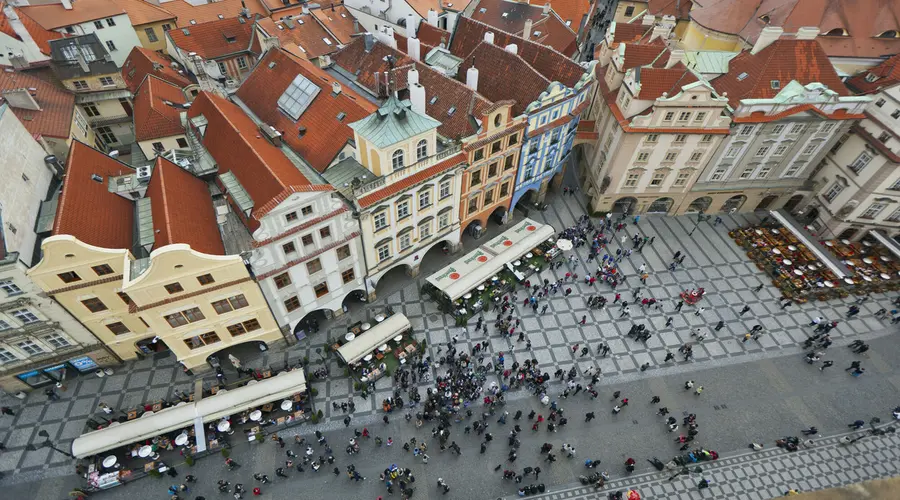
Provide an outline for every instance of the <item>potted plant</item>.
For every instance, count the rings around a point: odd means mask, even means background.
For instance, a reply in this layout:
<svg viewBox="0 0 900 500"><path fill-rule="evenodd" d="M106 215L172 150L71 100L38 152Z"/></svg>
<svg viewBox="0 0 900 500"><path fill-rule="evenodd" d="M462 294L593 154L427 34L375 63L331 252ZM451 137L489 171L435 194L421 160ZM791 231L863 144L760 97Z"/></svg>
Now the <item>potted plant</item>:
<svg viewBox="0 0 900 500"><path fill-rule="evenodd" d="M185 463L189 466L193 466L195 462L195 461L192 455L188 454L189 455L185 455Z"/></svg>

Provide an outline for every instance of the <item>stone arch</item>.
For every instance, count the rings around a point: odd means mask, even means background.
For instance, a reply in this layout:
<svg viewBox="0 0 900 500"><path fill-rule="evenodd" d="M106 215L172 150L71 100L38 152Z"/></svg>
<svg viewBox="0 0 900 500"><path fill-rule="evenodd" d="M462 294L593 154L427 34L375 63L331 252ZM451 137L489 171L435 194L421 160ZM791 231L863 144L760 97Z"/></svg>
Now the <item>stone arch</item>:
<svg viewBox="0 0 900 500"><path fill-rule="evenodd" d="M758 204L755 209L755 211L763 211L768 209L771 204L776 201L779 195L769 195L762 199Z"/></svg>
<svg viewBox="0 0 900 500"><path fill-rule="evenodd" d="M675 202L672 198L666 197L655 199L646 209L646 213L650 213L667 214Z"/></svg>
<svg viewBox="0 0 900 500"><path fill-rule="evenodd" d="M685 213L695 213L703 211L703 212L707 211L712 202L712 198L708 196L705 196L694 199L687 208Z"/></svg>
<svg viewBox="0 0 900 500"><path fill-rule="evenodd" d="M625 197L617 199L612 206L611 212L616 213L626 213L630 214L634 212L634 211L637 206L637 199L633 197Z"/></svg>
<svg viewBox="0 0 900 500"><path fill-rule="evenodd" d="M721 212L726 212L738 211L743 205L746 201L747 197L743 195L735 195L730 198L723 203L719 210Z"/></svg>

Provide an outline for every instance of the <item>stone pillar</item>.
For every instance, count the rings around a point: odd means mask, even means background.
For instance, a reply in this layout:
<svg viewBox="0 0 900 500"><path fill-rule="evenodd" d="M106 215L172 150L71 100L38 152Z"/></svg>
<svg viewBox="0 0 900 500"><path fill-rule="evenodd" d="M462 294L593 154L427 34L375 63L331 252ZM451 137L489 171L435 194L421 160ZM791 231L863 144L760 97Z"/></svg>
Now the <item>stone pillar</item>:
<svg viewBox="0 0 900 500"><path fill-rule="evenodd" d="M462 250L462 243L461 241L459 242L450 244L450 252L451 254L455 254ZM482 231L482 235L485 234L485 231Z"/></svg>
<svg viewBox="0 0 900 500"><path fill-rule="evenodd" d="M535 202L541 204L539 203L543 203L546 196L548 188L550 184L550 179L546 179L542 182L536 197Z"/></svg>
<svg viewBox="0 0 900 500"><path fill-rule="evenodd" d="M343 306L339 309L335 310L331 312L331 319L336 319L342 317L345 313Z"/></svg>
<svg viewBox="0 0 900 500"><path fill-rule="evenodd" d="M414 265L413 265L408 268L407 275L412 278L416 278L418 276L420 269L420 264L416 264Z"/></svg>
<svg viewBox="0 0 900 500"><path fill-rule="evenodd" d="M376 300L377 298L376 292L374 288L372 288L367 297L367 301L370 303Z"/></svg>

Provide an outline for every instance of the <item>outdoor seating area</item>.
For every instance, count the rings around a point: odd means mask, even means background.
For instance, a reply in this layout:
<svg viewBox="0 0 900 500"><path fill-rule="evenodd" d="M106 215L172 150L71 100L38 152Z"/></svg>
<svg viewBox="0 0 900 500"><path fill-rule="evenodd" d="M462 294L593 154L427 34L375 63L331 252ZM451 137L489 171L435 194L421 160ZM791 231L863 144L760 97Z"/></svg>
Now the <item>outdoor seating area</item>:
<svg viewBox="0 0 900 500"><path fill-rule="evenodd" d="M405 364L409 356L416 352L418 344L411 334L411 324L404 314L377 314L372 322L359 323L350 327L347 333L332 347L339 359L347 365L352 375L363 383L373 382L393 371L400 365Z"/></svg>
<svg viewBox="0 0 900 500"><path fill-rule="evenodd" d="M738 228L729 233L736 243L746 249L748 255L758 267L772 277L773 284L781 290L784 297L802 304L811 298L823 300L847 296L851 293L859 295L900 289L900 264L895 256L879 243L868 240L854 243L847 240L824 240L821 244L830 257L843 266L837 269L822 260L796 235L780 224L772 223L767 225Z"/></svg>
<svg viewBox="0 0 900 500"><path fill-rule="evenodd" d="M83 434L72 442L72 454L79 460L77 468L87 482L87 488L94 491L110 488L139 477L165 473L171 465L199 455L230 446L230 439L234 434L242 435L249 441L261 440L264 434L263 429L270 426L296 424L304 421L312 415L311 399L308 394L303 370L299 368L283 372L265 380L251 380L241 388L221 389L214 395L180 403L155 411L147 411L137 418L120 422L113 422L107 427Z"/></svg>
<svg viewBox="0 0 900 500"><path fill-rule="evenodd" d="M562 253L553 240L555 232L552 226L541 224L529 219L524 219L512 228L485 243L448 266L427 278L424 291L437 301L443 311L454 316L459 324L463 324L473 315L483 310L490 310L492 305L498 305L503 295L533 274L539 272Z"/></svg>

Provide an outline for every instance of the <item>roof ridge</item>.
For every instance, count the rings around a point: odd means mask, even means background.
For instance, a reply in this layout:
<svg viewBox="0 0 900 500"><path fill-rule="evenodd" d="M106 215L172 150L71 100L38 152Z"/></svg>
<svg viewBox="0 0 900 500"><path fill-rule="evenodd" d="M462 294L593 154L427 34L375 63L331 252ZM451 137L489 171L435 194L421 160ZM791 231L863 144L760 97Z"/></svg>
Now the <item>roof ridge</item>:
<svg viewBox="0 0 900 500"><path fill-rule="evenodd" d="M487 45L492 47L508 55L507 57L514 57L518 59L541 78L549 84L553 82L545 76L527 61L516 53L514 54L495 44L481 40L478 45L476 45L472 52L474 53L481 45Z"/></svg>
<svg viewBox="0 0 900 500"><path fill-rule="evenodd" d="M457 23L458 26L460 21L465 22L472 22L486 27L491 31L499 32L518 39L525 43L535 45L541 49L550 51L568 60L571 60L566 56L552 47L532 42L510 32L496 28L486 23L467 17L462 17ZM455 38L456 32L455 30L452 37ZM522 59L517 53L516 56Z"/></svg>

